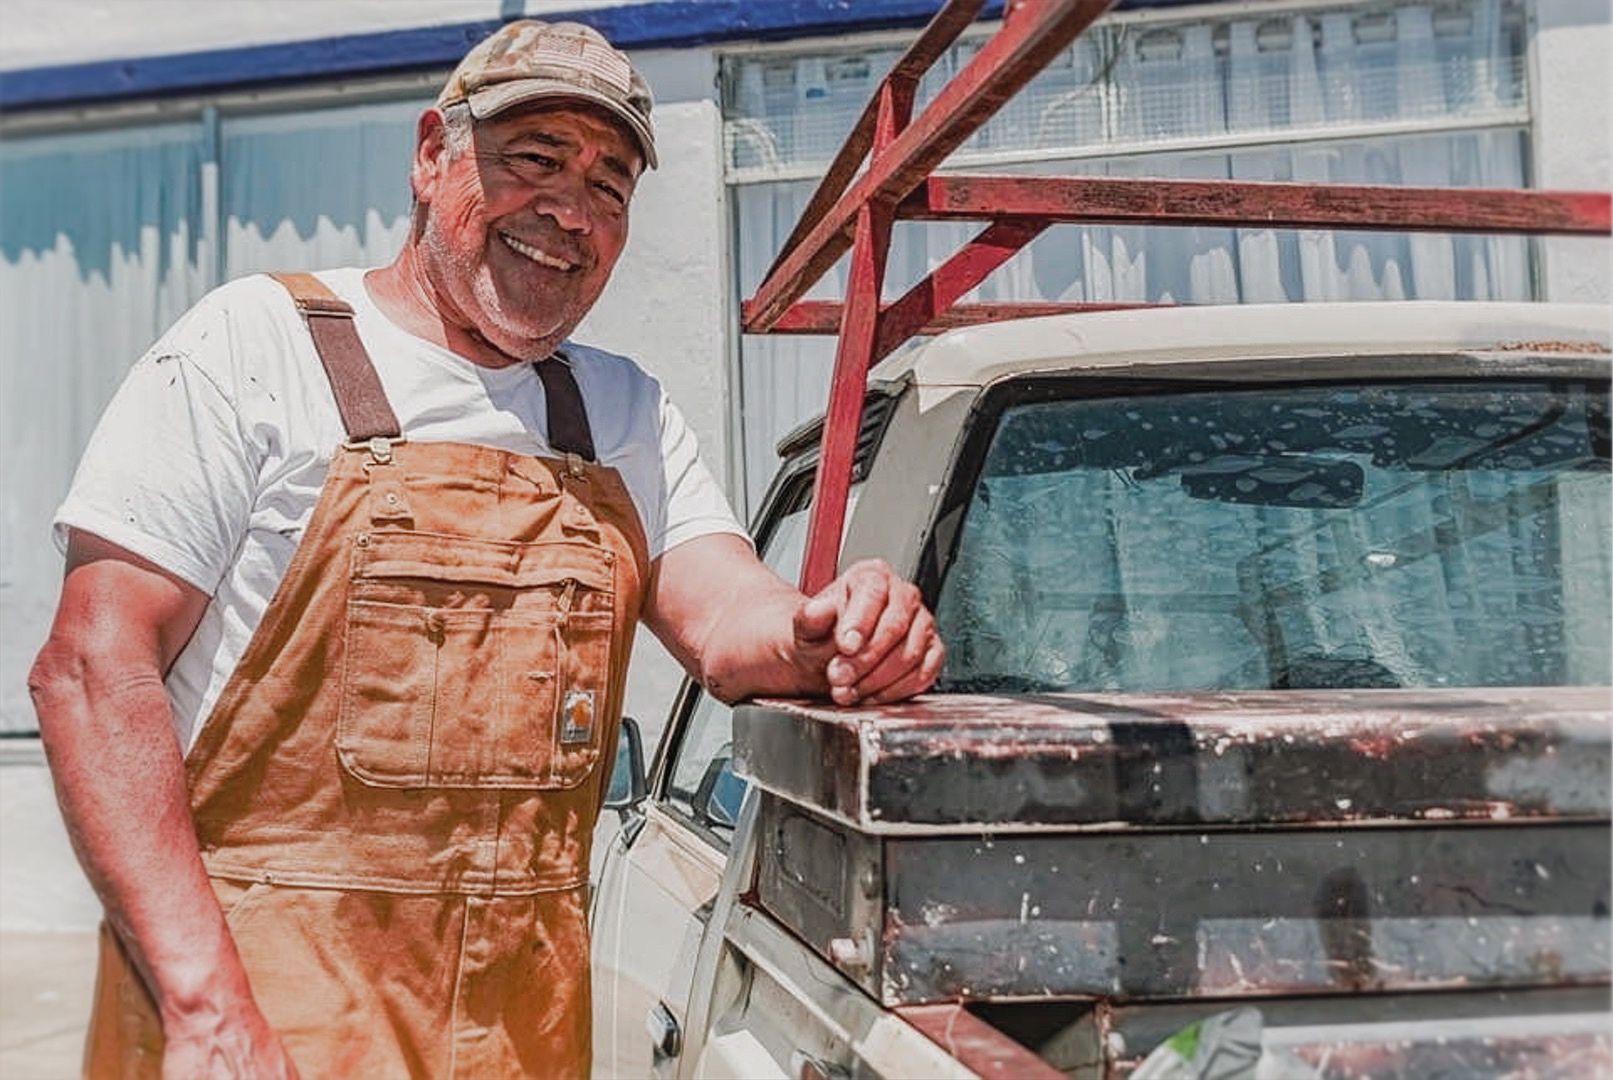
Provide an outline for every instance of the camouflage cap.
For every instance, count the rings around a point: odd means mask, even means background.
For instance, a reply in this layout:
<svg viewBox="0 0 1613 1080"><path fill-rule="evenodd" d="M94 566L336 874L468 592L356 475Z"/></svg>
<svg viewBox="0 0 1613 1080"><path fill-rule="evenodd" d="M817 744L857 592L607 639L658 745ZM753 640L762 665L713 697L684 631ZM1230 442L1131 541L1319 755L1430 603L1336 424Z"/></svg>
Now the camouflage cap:
<svg viewBox="0 0 1613 1080"><path fill-rule="evenodd" d="M511 107L547 98L572 98L598 104L622 120L637 139L649 168L657 165L651 121L652 98L648 86L626 56L592 28L576 22L547 23L534 20L519 20L507 24L471 49L452 73L437 101L438 108L466 102L474 119L485 119Z"/></svg>

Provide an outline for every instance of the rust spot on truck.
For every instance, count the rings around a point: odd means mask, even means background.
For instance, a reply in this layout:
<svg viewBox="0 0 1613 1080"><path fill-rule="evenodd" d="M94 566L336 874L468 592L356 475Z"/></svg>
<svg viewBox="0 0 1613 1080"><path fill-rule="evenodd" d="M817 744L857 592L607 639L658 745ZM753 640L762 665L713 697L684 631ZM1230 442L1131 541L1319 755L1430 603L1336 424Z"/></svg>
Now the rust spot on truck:
<svg viewBox="0 0 1613 1080"><path fill-rule="evenodd" d="M1546 339L1503 342L1495 346L1494 351L1501 352L1521 352L1567 354L1601 354L1609 351L1605 343L1588 340L1556 340Z"/></svg>
<svg viewBox="0 0 1613 1080"><path fill-rule="evenodd" d="M1314 1067L1321 1080L1354 1080L1363 1076L1380 1080L1418 1080L1433 1076L1502 1077L1599 1077L1613 1072L1613 1038L1606 1034L1585 1034L1516 1038L1478 1036L1383 1042L1340 1041L1311 1043L1294 1048L1294 1056Z"/></svg>

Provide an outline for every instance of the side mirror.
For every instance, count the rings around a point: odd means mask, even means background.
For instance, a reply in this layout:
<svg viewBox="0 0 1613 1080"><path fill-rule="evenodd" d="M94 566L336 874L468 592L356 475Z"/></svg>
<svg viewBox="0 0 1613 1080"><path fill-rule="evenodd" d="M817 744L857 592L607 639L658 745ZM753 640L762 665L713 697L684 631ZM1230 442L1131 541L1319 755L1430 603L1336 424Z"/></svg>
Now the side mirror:
<svg viewBox="0 0 1613 1080"><path fill-rule="evenodd" d="M709 828L734 829L747 787L747 782L733 772L730 745L724 747L708 764L694 795L693 808L698 821Z"/></svg>
<svg viewBox="0 0 1613 1080"><path fill-rule="evenodd" d="M642 737L635 719L624 717L621 723L613 768L603 804L604 810L631 811L647 794L647 783L643 755Z"/></svg>

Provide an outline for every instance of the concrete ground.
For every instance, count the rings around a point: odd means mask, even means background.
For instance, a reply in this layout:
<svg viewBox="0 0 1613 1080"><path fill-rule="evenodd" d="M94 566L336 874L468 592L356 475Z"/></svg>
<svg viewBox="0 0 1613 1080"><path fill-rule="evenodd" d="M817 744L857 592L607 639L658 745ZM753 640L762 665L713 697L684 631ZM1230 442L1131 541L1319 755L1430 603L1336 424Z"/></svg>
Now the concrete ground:
<svg viewBox="0 0 1613 1080"><path fill-rule="evenodd" d="M93 932L31 933L9 931L0 934L0 1076L8 1080L70 1080L80 1074L83 1038L93 990L97 938Z"/></svg>

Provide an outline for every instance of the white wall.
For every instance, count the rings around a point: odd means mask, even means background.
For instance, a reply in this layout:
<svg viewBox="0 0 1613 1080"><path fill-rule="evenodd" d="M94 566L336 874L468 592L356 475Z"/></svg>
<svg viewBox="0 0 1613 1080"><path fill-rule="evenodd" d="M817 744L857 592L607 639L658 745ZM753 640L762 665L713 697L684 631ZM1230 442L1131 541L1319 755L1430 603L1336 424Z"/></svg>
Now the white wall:
<svg viewBox="0 0 1613 1080"><path fill-rule="evenodd" d="M0 931L57 931L93 929L100 917L100 905L80 872L57 809L51 784L37 740L0 741L0 856Z"/></svg>
<svg viewBox="0 0 1613 1080"><path fill-rule="evenodd" d="M495 19L525 14L539 16L556 11L573 12L613 6L629 0L283 0L274 3L257 0L52 0L6 0L0 7L0 68L20 68L161 55Z"/></svg>
<svg viewBox="0 0 1613 1080"><path fill-rule="evenodd" d="M1534 120L1535 185L1567 190L1608 190L1613 176L1613 34L1608 0L1536 0L1531 80ZM1613 266L1605 239L1553 238L1542 242L1542 268L1546 299L1607 303L1613 296Z"/></svg>

